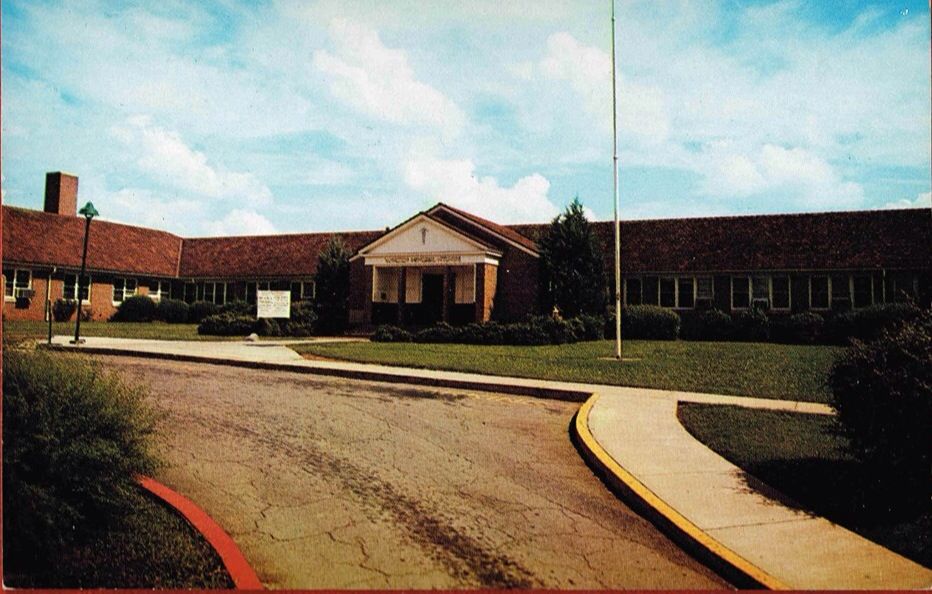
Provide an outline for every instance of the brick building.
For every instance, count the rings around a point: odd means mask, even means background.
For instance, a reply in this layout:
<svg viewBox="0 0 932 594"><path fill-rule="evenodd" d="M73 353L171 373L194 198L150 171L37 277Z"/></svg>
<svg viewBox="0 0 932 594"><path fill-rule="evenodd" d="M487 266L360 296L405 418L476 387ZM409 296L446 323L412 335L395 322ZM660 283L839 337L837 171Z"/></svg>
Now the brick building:
<svg viewBox="0 0 932 594"><path fill-rule="evenodd" d="M87 267L90 286L83 299L94 319L108 319L124 299L135 294L222 303L237 300L252 302L260 289L291 290L293 300L313 299L317 257L331 236L338 235L354 255L351 259L350 322L356 328L369 328L378 323L424 324L441 319L456 324L488 319L517 320L537 309L539 254L535 243L548 225L500 225L441 203L408 219L390 230L244 237L184 238L163 231L96 220L91 225ZM650 303L682 311L711 306L728 311L760 306L776 314L807 310L828 311L909 299L928 306L932 300L932 213L927 209L628 221L621 223L623 295L626 304ZM65 173L51 173L47 175L44 212L3 205L4 318L44 320L47 300L76 299L85 221L76 215L78 179ZM597 222L592 225L603 246L607 278L613 278L613 223Z"/></svg>

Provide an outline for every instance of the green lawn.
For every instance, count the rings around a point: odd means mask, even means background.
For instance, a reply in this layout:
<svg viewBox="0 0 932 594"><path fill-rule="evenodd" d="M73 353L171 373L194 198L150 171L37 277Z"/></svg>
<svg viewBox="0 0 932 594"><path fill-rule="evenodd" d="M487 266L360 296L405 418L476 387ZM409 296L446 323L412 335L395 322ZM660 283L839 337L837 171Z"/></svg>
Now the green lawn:
<svg viewBox="0 0 932 594"><path fill-rule="evenodd" d="M99 321L82 322L80 331L82 336L96 336L122 338L158 339L167 340L231 340L231 338L212 336L202 336L197 333L197 324L169 324L161 322L141 323L115 323ZM3 324L3 333L6 338L14 341L28 339L47 339L48 325L45 321L5 320ZM53 323L53 335L74 335L75 323L71 322Z"/></svg>
<svg viewBox="0 0 932 594"><path fill-rule="evenodd" d="M614 353L614 341L596 341L556 346L489 346L441 344L383 343L348 343L295 346L299 353L353 361L512 376L739 395L806 401L827 402L829 397L825 382L829 366L841 349L834 347L744 343L667 341L631 341L624 343L625 355L639 360L622 362L601 359Z"/></svg>
<svg viewBox="0 0 932 594"><path fill-rule="evenodd" d="M896 494L886 488L848 453L848 440L835 432L835 417L750 409L730 406L683 403L679 405L678 416L689 432L712 449L751 475L792 499L793 504L827 518L928 567L932 567L932 511L903 503Z"/></svg>
<svg viewBox="0 0 932 594"><path fill-rule="evenodd" d="M117 525L95 533L85 542L66 547L53 563L44 563L41 572L33 574L17 573L15 564L5 563L4 581L7 586L39 588L120 588L225 589L232 588L233 584L215 551L183 518L150 495L140 491L134 498L136 508ZM15 534L4 539L7 546L15 546Z"/></svg>

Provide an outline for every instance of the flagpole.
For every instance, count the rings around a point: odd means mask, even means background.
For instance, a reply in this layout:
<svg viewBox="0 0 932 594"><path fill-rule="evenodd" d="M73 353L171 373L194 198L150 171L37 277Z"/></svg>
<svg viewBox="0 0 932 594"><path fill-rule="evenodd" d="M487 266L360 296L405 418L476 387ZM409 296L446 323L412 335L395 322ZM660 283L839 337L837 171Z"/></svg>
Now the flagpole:
<svg viewBox="0 0 932 594"><path fill-rule="evenodd" d="M612 110L613 132L613 178L614 184L615 270L615 357L620 360L622 356L621 329L621 287L620 264L620 236L618 163L617 140L616 71L615 58L615 0L612 0L611 20L612 30L611 36L612 48L612 57L611 61L612 71Z"/></svg>

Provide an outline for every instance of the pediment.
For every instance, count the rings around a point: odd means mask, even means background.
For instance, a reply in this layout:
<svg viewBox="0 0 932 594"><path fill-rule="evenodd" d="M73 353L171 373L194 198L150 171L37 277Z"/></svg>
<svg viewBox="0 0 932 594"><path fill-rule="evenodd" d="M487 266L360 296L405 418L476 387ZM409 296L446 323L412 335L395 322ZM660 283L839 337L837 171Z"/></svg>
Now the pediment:
<svg viewBox="0 0 932 594"><path fill-rule="evenodd" d="M382 256L394 254L405 254L482 253L489 252L490 248L462 233L438 222L424 215L420 215L392 231L360 252L367 256Z"/></svg>

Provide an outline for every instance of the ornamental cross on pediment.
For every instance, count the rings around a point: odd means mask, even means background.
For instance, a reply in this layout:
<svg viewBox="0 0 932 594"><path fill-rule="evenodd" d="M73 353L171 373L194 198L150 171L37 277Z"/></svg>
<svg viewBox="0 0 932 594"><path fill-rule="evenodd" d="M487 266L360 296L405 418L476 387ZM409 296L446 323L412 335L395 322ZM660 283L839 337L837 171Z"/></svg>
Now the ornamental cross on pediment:
<svg viewBox="0 0 932 594"><path fill-rule="evenodd" d="M426 245L426 239L428 231L427 228L422 228L421 230L422 244Z"/></svg>

